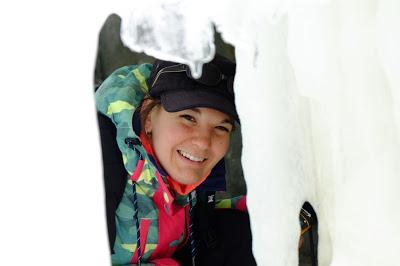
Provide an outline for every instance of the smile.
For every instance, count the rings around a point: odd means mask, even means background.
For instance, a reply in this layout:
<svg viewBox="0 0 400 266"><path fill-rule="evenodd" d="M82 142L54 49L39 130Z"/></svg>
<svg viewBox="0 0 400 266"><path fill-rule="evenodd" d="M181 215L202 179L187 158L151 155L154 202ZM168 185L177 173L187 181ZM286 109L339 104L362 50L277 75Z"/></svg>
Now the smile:
<svg viewBox="0 0 400 266"><path fill-rule="evenodd" d="M200 157L198 157L194 156L187 152L186 151L178 150L179 154L188 159L195 162L202 162L206 160L206 158Z"/></svg>

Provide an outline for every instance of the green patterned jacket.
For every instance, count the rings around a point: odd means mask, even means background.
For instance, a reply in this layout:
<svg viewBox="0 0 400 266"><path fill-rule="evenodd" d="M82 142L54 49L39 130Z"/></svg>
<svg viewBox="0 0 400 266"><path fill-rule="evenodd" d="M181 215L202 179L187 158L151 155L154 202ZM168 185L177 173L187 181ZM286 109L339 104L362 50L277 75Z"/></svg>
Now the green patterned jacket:
<svg viewBox="0 0 400 266"><path fill-rule="evenodd" d="M188 217L188 196L178 196L169 189L166 178L152 161L140 141L133 128L132 120L135 110L148 92L146 80L150 75L152 67L150 64L125 66L117 70L106 79L96 92L95 97L97 110L110 118L117 128L117 143L122 154L123 161L128 174L124 192L115 214L116 224L116 237L113 249L112 261L113 265L129 265L137 263L138 257L138 235L136 226L134 200L136 195L138 209L137 216L140 226L140 242L142 262L149 262L145 265L179 265L170 258L178 247L183 244L187 237ZM242 205L238 207L244 209L244 197L235 199L223 200L217 203L217 207L230 208Z"/></svg>

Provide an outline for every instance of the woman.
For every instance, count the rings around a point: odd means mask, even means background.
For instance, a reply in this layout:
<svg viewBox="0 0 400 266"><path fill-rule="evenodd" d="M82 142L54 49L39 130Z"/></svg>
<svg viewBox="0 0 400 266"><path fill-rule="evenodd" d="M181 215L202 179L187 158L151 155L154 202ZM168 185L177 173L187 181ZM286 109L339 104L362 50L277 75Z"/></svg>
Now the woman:
<svg viewBox="0 0 400 266"><path fill-rule="evenodd" d="M196 202L195 189L207 179L217 180L223 166L223 158L228 150L230 135L234 128L235 121L239 121L234 102L233 87L233 78L235 71L235 64L220 56L216 56L212 62L204 65L202 78L196 80L191 77L190 70L183 64L158 60L152 66L148 64L128 66L117 70L105 80L96 93L96 104L99 111L110 118L117 128L117 142L121 151L126 170L129 174L123 195L115 214L116 234L113 249L112 262L116 265L139 264L145 262L161 265L180 265L172 256L187 243L190 245L192 264L196 261L196 243L192 224L193 220L192 208ZM234 208L245 209L244 197L230 201L229 206Z"/></svg>

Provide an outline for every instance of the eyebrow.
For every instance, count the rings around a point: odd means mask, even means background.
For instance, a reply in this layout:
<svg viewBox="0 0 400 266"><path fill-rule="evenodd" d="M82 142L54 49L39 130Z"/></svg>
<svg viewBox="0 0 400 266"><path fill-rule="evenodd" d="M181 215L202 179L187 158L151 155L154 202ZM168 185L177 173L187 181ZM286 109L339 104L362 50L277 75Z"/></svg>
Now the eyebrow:
<svg viewBox="0 0 400 266"><path fill-rule="evenodd" d="M234 123L233 120L229 119L225 119L220 122L222 123L228 123L232 125L232 127L234 127ZM199 114L201 114L201 110L199 108L195 107L189 109Z"/></svg>
<svg viewBox="0 0 400 266"><path fill-rule="evenodd" d="M189 109L197 113L201 114L201 110L198 108L196 107L191 108Z"/></svg>
<svg viewBox="0 0 400 266"><path fill-rule="evenodd" d="M221 122L222 123L228 123L232 125L233 126L234 126L234 122L230 119L226 119Z"/></svg>

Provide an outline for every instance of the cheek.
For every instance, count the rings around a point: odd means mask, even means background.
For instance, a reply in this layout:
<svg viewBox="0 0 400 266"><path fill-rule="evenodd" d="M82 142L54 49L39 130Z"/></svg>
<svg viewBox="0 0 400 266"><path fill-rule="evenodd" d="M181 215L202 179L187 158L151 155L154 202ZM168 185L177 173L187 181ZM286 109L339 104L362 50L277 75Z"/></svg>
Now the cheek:
<svg viewBox="0 0 400 266"><path fill-rule="evenodd" d="M219 158L222 159L222 157L224 157L228 151L229 147L229 136L228 138L224 138L220 139L216 142L216 153L217 153Z"/></svg>
<svg viewBox="0 0 400 266"><path fill-rule="evenodd" d="M159 158L168 156L174 151L175 147L176 146L179 139L179 131L175 130L174 129L174 128L169 126L165 126L160 130L154 130L153 137L153 147L154 151Z"/></svg>

